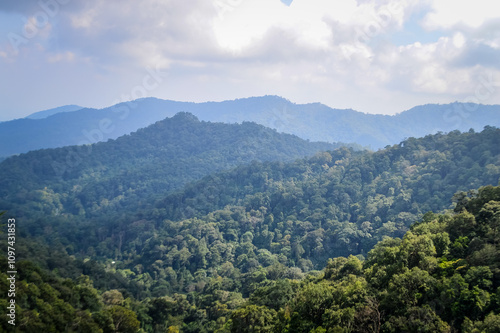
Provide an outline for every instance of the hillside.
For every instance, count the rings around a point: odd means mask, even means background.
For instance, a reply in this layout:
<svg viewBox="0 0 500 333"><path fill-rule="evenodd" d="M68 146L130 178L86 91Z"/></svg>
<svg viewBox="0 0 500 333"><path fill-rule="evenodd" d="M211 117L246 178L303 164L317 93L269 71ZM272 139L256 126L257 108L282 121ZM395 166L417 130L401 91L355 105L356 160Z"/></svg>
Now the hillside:
<svg viewBox="0 0 500 333"><path fill-rule="evenodd" d="M201 120L214 122L237 123L252 121L278 131L296 135L304 139L315 141L354 143L376 149L395 144L409 137L420 137L439 132L449 132L453 130L467 131L472 128L479 132L484 126L500 126L500 107L496 105L480 105L457 103L442 105L431 104L417 107L393 116L366 114L352 110L333 109L320 103L306 104L295 104L285 99L275 96L263 96L220 102L192 103L146 98L126 103L122 103L99 110L87 108L72 112L63 112L41 119L21 119L0 123L0 158L42 148L53 148L71 145L92 143L114 139L152 124L166 117L170 117L179 112L190 112Z"/></svg>
<svg viewBox="0 0 500 333"><path fill-rule="evenodd" d="M38 267L30 261L18 262L19 275L16 314L23 331L66 331L69 326L76 332L114 332L118 325L123 332L137 332L141 329L147 332L330 332L496 332L500 330L499 263L500 187L486 186L471 194L461 193L453 214L440 215L429 213L415 223L402 239L386 238L374 246L364 261L355 256L331 258L324 269L304 275L300 271L273 260L265 250L257 257L269 260L265 267L253 266L242 272L227 261L221 266L198 269L193 276L181 269L169 267L154 274L143 273L143 265L136 265L133 270L112 267L114 262L104 266L91 261L80 261L38 250L38 259L50 261L51 270ZM201 262L219 253L206 248L206 243L217 235L207 232L192 256ZM135 297L130 294L130 288L142 290L154 281L161 281L164 287L153 290L153 298L137 292ZM186 249L178 251L172 259L167 256L153 263L158 266L169 260L186 260ZM7 301L1 300L1 328L8 330ZM7 260L0 258L0 278L7 281ZM147 242L150 251L166 252L167 246ZM176 279L187 285L180 293L171 293ZM0 292L8 294L8 284L2 283ZM126 281L135 277L138 283L130 284ZM84 272L95 278L96 286L88 275L79 275ZM73 275L73 279L58 276L58 271L67 277ZM244 244L253 241L247 235Z"/></svg>
<svg viewBox="0 0 500 333"><path fill-rule="evenodd" d="M456 208L454 214L446 215L426 214L423 220L415 223L402 239L387 238L380 242L369 252L367 260L363 261L353 256L331 259L324 270L316 276L301 280L283 279L261 281L247 300L231 313L227 326L232 332L245 331L250 324L254 330L288 332L494 332L500 331L500 301L498 294L500 273L499 258L500 187L490 187L481 188L475 195L465 196ZM183 327L190 321L186 315Z"/></svg>
<svg viewBox="0 0 500 333"><path fill-rule="evenodd" d="M338 146L325 143L311 143L292 135L282 134L254 123L230 124L201 122L191 114L180 113L172 117L158 122L146 128L114 140L90 145L40 150L9 158L0 164L0 205L5 209L13 210L20 215L30 214L55 215L73 215L92 216L101 214L104 209L119 210L125 207L129 210L152 195L166 194L206 175L253 161L291 161L300 157L310 156L319 151L333 149Z"/></svg>

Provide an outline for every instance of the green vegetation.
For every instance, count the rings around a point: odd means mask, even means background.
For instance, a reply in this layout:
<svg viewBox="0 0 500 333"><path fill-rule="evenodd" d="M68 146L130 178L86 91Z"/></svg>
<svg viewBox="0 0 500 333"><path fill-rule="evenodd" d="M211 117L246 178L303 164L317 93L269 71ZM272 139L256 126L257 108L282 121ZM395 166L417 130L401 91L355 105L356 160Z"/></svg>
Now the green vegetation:
<svg viewBox="0 0 500 333"><path fill-rule="evenodd" d="M157 153L169 141L141 133L92 147L92 159L58 177L42 170L67 150L38 151L2 162L3 203L16 218L19 238L18 286L18 331L105 332L491 332L500 330L500 187L494 187L500 180L500 130L488 126L480 133L471 132L429 135L421 139L411 139L377 152L357 151L343 147L293 162L256 162L219 172L183 186L188 180L163 190L170 163L158 164ZM191 142L192 151L172 164L190 171L194 159L215 155L196 154L198 145L210 136L211 124L201 123L208 131ZM250 125L249 132L231 144L240 149L259 125L243 124L239 131ZM131 150L135 157L123 156L133 146L151 148L145 157L139 154L146 149ZM0 294L8 290L5 273L0 273ZM156 124L162 129L148 133L165 134L168 122ZM266 131L257 134L268 146L278 138L265 141ZM6 261L0 261L0 272L6 272ZM221 143L213 152L229 148ZM129 177L116 177L124 170ZM1 327L9 329L5 317Z"/></svg>
<svg viewBox="0 0 500 333"><path fill-rule="evenodd" d="M38 214L42 218L49 216L81 215L86 218L103 214L107 210L115 212L124 208L133 211L142 200L150 200L151 195L164 195L206 175L253 161L291 161L299 157L312 156L315 152L339 147L328 143L312 143L291 135L283 134L253 123L229 124L201 122L191 114L181 113L166 119L136 132L104 143L34 151L9 158L0 164L0 205L18 217L28 214L31 219Z"/></svg>
<svg viewBox="0 0 500 333"><path fill-rule="evenodd" d="M406 233L402 239L386 237L369 252L366 261L354 256L331 258L323 270L312 272L305 277L278 262L264 267L254 267L243 273L227 262L216 269L198 270L183 292L171 293L167 290L155 291L158 296L132 298L126 289L119 290L109 287L96 290L88 276L82 275L75 279L63 279L26 261L18 263L20 278L17 287L18 332L44 331L71 332L137 332L139 328L151 332L413 332L497 332L500 328L500 187L487 186L472 194L459 193L455 213L441 215L428 213ZM149 281L165 278L177 272L171 268L162 276L149 277ZM107 267L108 275L119 273L126 279L126 271ZM0 285L0 292L6 293L8 288L5 282ZM5 259L0 262L2 272L7 271ZM8 325L3 314L2 327L7 330ZM201 249L195 256L211 254ZM0 272L0 280L6 281L7 276ZM4 311L7 305L5 301L1 301ZM65 265L77 267L74 262Z"/></svg>
<svg viewBox="0 0 500 333"><path fill-rule="evenodd" d="M248 332L249 323L256 317L261 320L251 324L262 327L267 326L272 328L266 331L285 332L448 332L455 330L470 332L497 332L500 328L500 282L499 239L500 215L500 187L486 186L473 196L462 196L453 214L447 215L426 214L421 222L414 224L402 239L386 238L375 245L363 262L353 256L330 259L325 269L315 276L310 276L298 282L292 280L264 281L260 283L244 305L232 313L228 326L232 332ZM282 296L275 301L268 298L277 294ZM296 287L287 289L287 283ZM287 298L283 303L280 298Z"/></svg>

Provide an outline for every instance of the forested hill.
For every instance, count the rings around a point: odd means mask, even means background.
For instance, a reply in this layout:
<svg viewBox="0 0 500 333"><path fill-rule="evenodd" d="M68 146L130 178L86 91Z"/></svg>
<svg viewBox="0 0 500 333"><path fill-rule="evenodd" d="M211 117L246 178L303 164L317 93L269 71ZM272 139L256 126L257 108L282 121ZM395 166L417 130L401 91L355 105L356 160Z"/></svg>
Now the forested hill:
<svg viewBox="0 0 500 333"><path fill-rule="evenodd" d="M449 199L456 192L490 184L495 186L500 179L500 129L487 127L481 132L471 131L464 133L456 131L446 134L441 133L418 139L410 138L398 144L376 152L364 151L355 151L345 148L319 153L311 158L288 163L256 163L206 177L200 181L189 185L181 192L173 194L156 204L156 208L161 208L167 218L176 219L199 217L228 205L240 205L252 209L266 208L267 213L284 220L290 218L309 222L330 220L355 222L359 225L368 220L372 226L380 227L382 222L392 221L401 226L406 225L428 211L440 211L451 206Z"/></svg>
<svg viewBox="0 0 500 333"><path fill-rule="evenodd" d="M19 208L19 214L30 214L37 212L45 216L70 214L91 216L99 213L100 208L119 209L133 205L153 194L167 193L205 175L254 161L291 161L300 157L311 156L316 152L336 148L333 144L308 142L292 135L282 134L254 123L230 124L202 122L190 113L180 113L175 116L156 123L146 128L114 140L96 144L35 151L9 158L0 164L0 189L1 205L3 209Z"/></svg>

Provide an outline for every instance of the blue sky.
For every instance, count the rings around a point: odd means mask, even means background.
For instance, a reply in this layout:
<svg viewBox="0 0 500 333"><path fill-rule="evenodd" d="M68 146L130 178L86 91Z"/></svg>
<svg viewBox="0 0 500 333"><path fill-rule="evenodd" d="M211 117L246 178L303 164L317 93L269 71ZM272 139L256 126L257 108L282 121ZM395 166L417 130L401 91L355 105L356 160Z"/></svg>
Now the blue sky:
<svg viewBox="0 0 500 333"><path fill-rule="evenodd" d="M335 108L351 108L362 112L392 114L426 103L476 102L500 105L500 14L491 0L461 1L442 0L438 1L302 0L147 0L143 1L121 0L87 0L3 0L0 7L0 121L23 117L33 112L68 104L100 108L138 97L152 96L160 98L194 102L215 101L270 94L282 96L296 103L320 102Z"/></svg>

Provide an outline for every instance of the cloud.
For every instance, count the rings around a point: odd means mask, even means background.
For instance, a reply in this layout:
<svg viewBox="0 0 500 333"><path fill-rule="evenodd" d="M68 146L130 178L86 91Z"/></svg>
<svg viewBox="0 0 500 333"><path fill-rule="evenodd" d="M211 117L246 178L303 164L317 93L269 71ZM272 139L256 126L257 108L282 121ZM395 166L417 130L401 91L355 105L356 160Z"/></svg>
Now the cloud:
<svg viewBox="0 0 500 333"><path fill-rule="evenodd" d="M440 0L438 1L431 1L431 7L432 9L425 18L423 22L428 29L450 29L458 25L462 25L473 28L478 28L490 19L498 18L498 14L496 10L494 10L494 4L489 0L462 1L446 0Z"/></svg>
<svg viewBox="0 0 500 333"><path fill-rule="evenodd" d="M191 0L182 2L173 0L109 1L42 0L44 4L58 2L57 13L48 15L38 1L6 1L0 2L0 15L12 18L0 23L0 33L7 36L11 31L22 37L27 22L35 22L38 13L46 13L49 19L36 35L19 45L17 54L7 38L0 39L0 70L10 75L15 87L22 87L25 81L40 89L38 101L45 100L49 107L58 106L62 96L75 98L64 103L104 107L139 83L149 68L168 70L169 76L152 94L161 98L189 100L217 100L267 94L278 94L297 102L322 102L332 106L359 109L363 111L393 113L418 104L459 100L475 90L479 76L486 72L497 75L500 40L500 17L482 0L469 4L441 0L437 1L313 0L294 0L288 6L279 0ZM7 85L1 98L12 109L19 101L15 91ZM411 28L411 38L393 40L396 34L404 35ZM64 83L68 76L76 78L73 83ZM6 70L14 64L17 72ZM41 84L51 77L51 85Z"/></svg>

